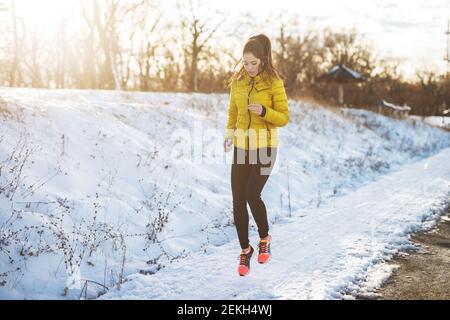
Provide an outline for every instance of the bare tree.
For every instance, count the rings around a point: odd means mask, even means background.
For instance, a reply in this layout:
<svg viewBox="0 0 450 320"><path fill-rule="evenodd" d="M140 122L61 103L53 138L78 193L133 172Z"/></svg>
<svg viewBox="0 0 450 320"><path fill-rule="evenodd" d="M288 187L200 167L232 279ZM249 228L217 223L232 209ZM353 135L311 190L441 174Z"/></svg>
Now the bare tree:
<svg viewBox="0 0 450 320"><path fill-rule="evenodd" d="M95 37L97 34L99 41L99 47L102 51L103 55L101 57L102 61L97 61L100 66L100 82L102 87L106 89L120 89L120 82L117 78L117 73L115 69L114 53L111 51L117 46L111 42L117 40L115 32L116 22L117 1L111 0L103 2L101 6L97 0L88 1L84 0L80 0L83 16L90 29L91 35L90 41L97 39Z"/></svg>
<svg viewBox="0 0 450 320"><path fill-rule="evenodd" d="M129 19L133 19L136 12L142 9L148 2L147 0L131 0L126 2L117 0L107 0L100 2L96 0L89 1L85 0L79 0L82 7L83 16L93 35L94 43L98 39L98 46L102 53L101 60L96 62L99 64L99 78L103 88L120 90L123 83L127 83L128 79L125 81L120 77L124 74L118 71L118 64L125 61L120 55L123 49L120 47L120 43L121 32L125 32L128 36L125 38L130 39L130 31L126 28L130 28ZM127 79L127 74L125 71L125 76Z"/></svg>
<svg viewBox="0 0 450 320"><path fill-rule="evenodd" d="M97 57L95 53L97 51L96 46L96 31L95 26L91 12L94 10L90 6L92 2L88 1L79 0L80 8L85 22L88 29L87 32L87 36L84 40L83 46L84 50L83 55L83 60L84 73L85 79L84 86L80 83L81 87L88 87L96 89L96 88L100 88L100 81L98 76L97 78Z"/></svg>
<svg viewBox="0 0 450 320"><path fill-rule="evenodd" d="M374 56L373 51L368 45L364 43L361 35L354 28L348 31L335 32L328 28L323 31L324 53L324 61L327 67L342 63L353 69L367 74L371 74L375 68L374 63Z"/></svg>
<svg viewBox="0 0 450 320"><path fill-rule="evenodd" d="M189 0L187 6L183 0L182 4L179 1L177 4L180 15L180 25L183 38L187 34L188 39L186 40L187 44L183 49L185 68L185 80L189 91L198 91L198 87L199 73L198 64L201 54L207 50L208 43L223 24L226 19L217 11L213 12L207 5L208 1L202 0Z"/></svg>
<svg viewBox="0 0 450 320"><path fill-rule="evenodd" d="M277 47L274 54L275 61L277 66L284 78L288 93L292 94L296 96L305 91L312 88L315 79L319 73L319 67L322 60L319 49L318 38L318 32L311 30L306 31L300 35L299 21L296 16L291 17L286 19L280 16L279 34L276 40Z"/></svg>
<svg viewBox="0 0 450 320"><path fill-rule="evenodd" d="M4 53L0 57L0 85L7 84L7 78L9 70L7 70L8 66L7 51L8 48L6 39L10 32L8 20L9 16L8 15L8 8L4 0L0 0L0 35L2 35L0 42L0 52Z"/></svg>
<svg viewBox="0 0 450 320"><path fill-rule="evenodd" d="M25 39L25 34L24 32L25 28L23 20L19 17L17 13L15 1L11 0L9 8L11 17L13 40L14 51L13 49L13 60L11 66L10 77L9 82L11 86L16 86L21 85L22 81L22 77L21 58L23 51L23 47Z"/></svg>
<svg viewBox="0 0 450 320"><path fill-rule="evenodd" d="M169 45L176 42L175 36L171 42L169 38L163 44L162 53L163 57L159 62L158 60L156 78L159 83L161 90L166 91L177 91L180 87L181 75L181 66L178 53Z"/></svg>
<svg viewBox="0 0 450 320"><path fill-rule="evenodd" d="M31 81L31 86L35 88L40 88L45 86L44 80L42 74L42 68L44 67L41 62L42 61L44 46L44 30L36 27L35 26L34 30L29 29L27 33L30 35L30 40L27 44L27 51L24 57L24 65L26 68L27 74Z"/></svg>
<svg viewBox="0 0 450 320"><path fill-rule="evenodd" d="M163 37L168 27L162 25L162 21L163 15L151 1L146 1L143 5L146 10L140 10L141 14L137 14L134 19L132 29L129 35L129 43L132 44L129 49L129 57L133 57L137 64L138 68L138 88L141 90L146 91L150 90L151 71L151 67L156 65L156 55L158 49L164 41ZM129 77L131 68L130 64L131 60L130 58L126 68L126 75ZM165 32L164 33L160 32L162 28ZM149 14L153 12L153 16Z"/></svg>
<svg viewBox="0 0 450 320"><path fill-rule="evenodd" d="M66 76L67 54L67 48L66 44L68 39L67 36L67 17L63 16L59 22L58 32L56 36L56 41L57 49L55 53L56 57L56 71L55 69L56 87L59 88L66 88Z"/></svg>
<svg viewBox="0 0 450 320"><path fill-rule="evenodd" d="M383 58L378 61L378 72L369 79L368 85L369 95L376 96L376 100L372 100L372 103L376 104L383 99L398 104L402 104L406 102L406 98L404 95L404 86L403 84L404 80L400 70L400 61L391 58L389 59Z"/></svg>
<svg viewBox="0 0 450 320"><path fill-rule="evenodd" d="M423 71L417 71L416 75L419 81L421 92L422 90L420 105L422 109L422 114L426 115L430 114L435 115L439 115L442 101L443 103L444 90L444 86L442 85L438 74L431 70L427 70Z"/></svg>

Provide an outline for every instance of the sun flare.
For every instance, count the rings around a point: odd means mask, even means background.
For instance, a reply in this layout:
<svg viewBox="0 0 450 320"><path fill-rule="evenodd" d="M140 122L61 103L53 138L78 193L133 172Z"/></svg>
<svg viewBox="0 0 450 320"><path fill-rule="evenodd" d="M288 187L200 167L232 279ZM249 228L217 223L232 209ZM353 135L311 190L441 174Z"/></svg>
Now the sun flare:
<svg viewBox="0 0 450 320"><path fill-rule="evenodd" d="M28 23L35 26L40 26L45 25L47 28L56 24L58 20L69 14L74 2L71 0L41 0L37 1L29 0L14 0L15 5L17 10L23 18Z"/></svg>

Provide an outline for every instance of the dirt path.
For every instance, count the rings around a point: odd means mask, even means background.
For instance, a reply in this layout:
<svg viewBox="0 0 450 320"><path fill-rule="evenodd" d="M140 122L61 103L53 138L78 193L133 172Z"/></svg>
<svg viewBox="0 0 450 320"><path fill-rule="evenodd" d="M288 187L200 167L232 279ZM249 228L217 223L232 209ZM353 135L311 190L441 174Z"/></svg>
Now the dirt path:
<svg viewBox="0 0 450 320"><path fill-rule="evenodd" d="M416 300L434 299L432 300L450 299L450 208L448 208L447 213L442 216L439 223L433 230L417 234L412 237L412 241L421 247L420 252L408 252L408 255L398 255L391 263L400 266L387 281L376 293L380 294L380 299L398 300L396 299L407 300L413 299Z"/></svg>

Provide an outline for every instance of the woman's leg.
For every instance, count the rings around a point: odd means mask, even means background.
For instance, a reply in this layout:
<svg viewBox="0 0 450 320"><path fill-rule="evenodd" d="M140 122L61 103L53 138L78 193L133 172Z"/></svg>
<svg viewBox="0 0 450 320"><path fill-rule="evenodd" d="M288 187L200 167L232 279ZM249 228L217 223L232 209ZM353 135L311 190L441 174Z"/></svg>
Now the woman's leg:
<svg viewBox="0 0 450 320"><path fill-rule="evenodd" d="M246 192L246 188L251 170L250 165L241 162L237 163L237 150L235 147L234 154L234 158L231 171L231 182L233 201L233 212L234 220L241 248L246 250L249 246L248 231L249 221L249 217L247 207Z"/></svg>
<svg viewBox="0 0 450 320"><path fill-rule="evenodd" d="M274 165L276 157L276 149L273 148L265 149L259 151L264 153L261 159L258 155L258 163L253 165L252 166L248 179L245 192L247 202L248 202L252 212L252 214L257 225L260 238L266 238L268 235L269 227L266 207L261 197L262 191L269 177Z"/></svg>

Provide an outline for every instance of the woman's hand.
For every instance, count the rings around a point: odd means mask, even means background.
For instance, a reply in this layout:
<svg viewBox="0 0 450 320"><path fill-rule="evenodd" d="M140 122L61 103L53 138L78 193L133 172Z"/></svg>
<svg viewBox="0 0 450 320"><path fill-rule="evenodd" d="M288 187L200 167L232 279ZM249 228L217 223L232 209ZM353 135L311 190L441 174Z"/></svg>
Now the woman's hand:
<svg viewBox="0 0 450 320"><path fill-rule="evenodd" d="M231 149L231 147L233 143L233 139L229 138L224 140L224 149L225 153L229 152Z"/></svg>
<svg viewBox="0 0 450 320"><path fill-rule="evenodd" d="M249 104L248 106L248 110L249 110L255 114L259 115L260 117L263 111L263 106L260 104Z"/></svg>

